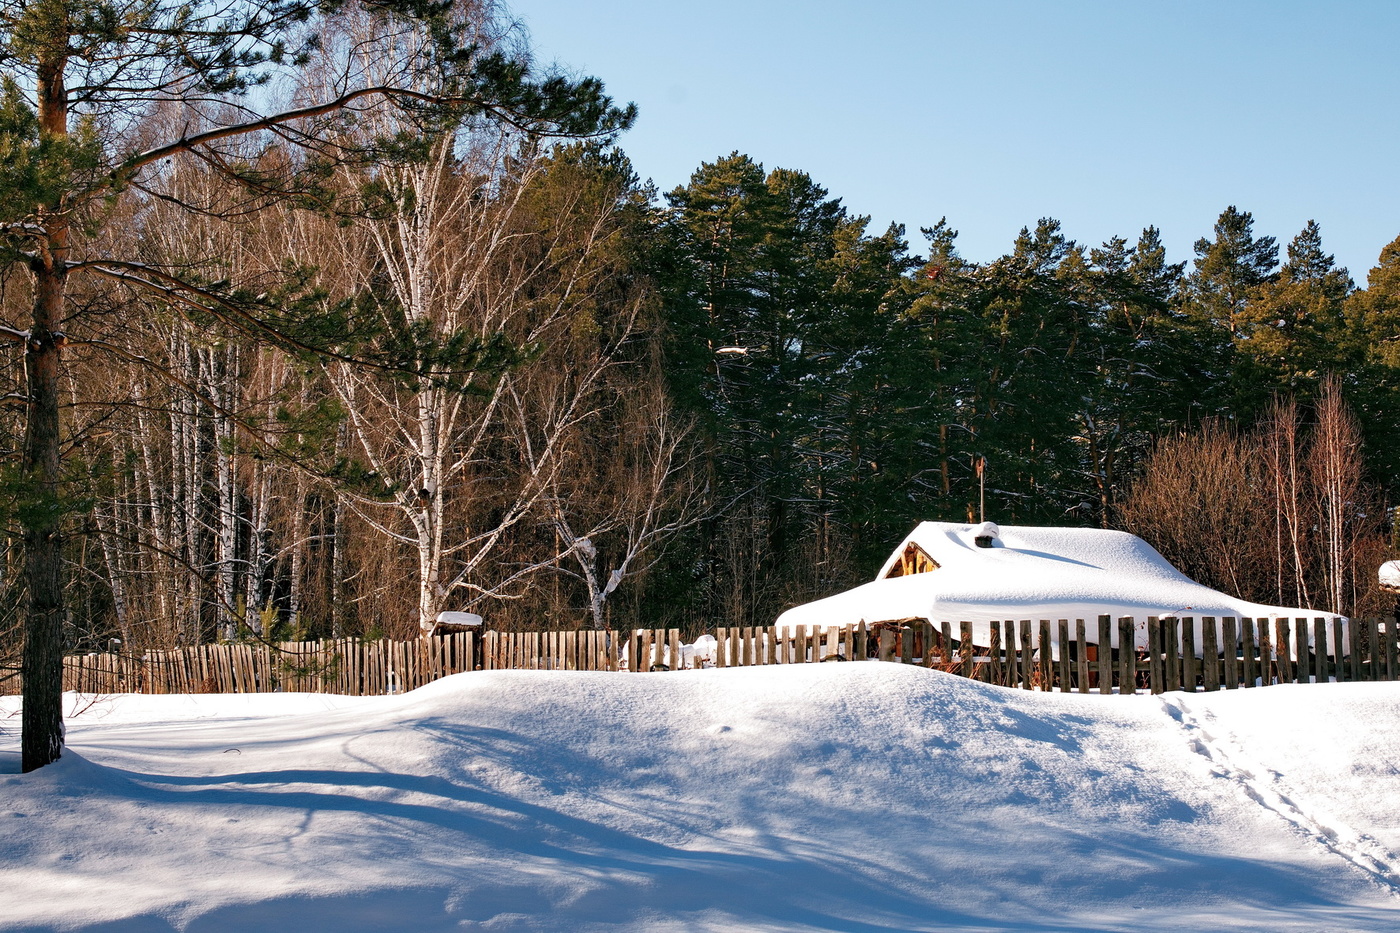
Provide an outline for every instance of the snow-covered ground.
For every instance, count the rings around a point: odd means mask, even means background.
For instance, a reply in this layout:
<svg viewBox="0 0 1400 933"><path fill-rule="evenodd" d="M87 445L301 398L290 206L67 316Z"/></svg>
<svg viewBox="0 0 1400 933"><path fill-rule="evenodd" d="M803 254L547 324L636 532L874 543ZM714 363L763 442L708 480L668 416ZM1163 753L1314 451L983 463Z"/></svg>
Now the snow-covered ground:
<svg viewBox="0 0 1400 933"><path fill-rule="evenodd" d="M299 695L102 698L70 721L68 754L55 766L19 776L15 717L0 725L0 929L139 931L739 930L884 931L933 930L1396 930L1400 921L1400 684L1288 686L1210 695L1124 698L1016 693L917 668L874 662L633 675L529 672L466 673L397 698L351 698Z"/></svg>

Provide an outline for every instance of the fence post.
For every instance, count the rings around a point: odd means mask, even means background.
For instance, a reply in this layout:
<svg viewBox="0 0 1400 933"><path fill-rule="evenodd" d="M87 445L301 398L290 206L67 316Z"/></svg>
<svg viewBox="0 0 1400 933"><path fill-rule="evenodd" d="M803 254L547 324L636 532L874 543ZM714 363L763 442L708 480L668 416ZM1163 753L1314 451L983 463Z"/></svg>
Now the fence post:
<svg viewBox="0 0 1400 933"><path fill-rule="evenodd" d="M1087 694L1091 691L1086 626L1084 619L1076 619L1075 626L1075 638L1078 691L1082 694Z"/></svg>
<svg viewBox="0 0 1400 933"><path fill-rule="evenodd" d="M1058 628L1058 667L1061 692L1069 692L1073 689L1069 656L1069 644L1070 646L1068 620L1060 619L1057 624Z"/></svg>
<svg viewBox="0 0 1400 933"><path fill-rule="evenodd" d="M1163 665L1163 690L1169 692L1180 690L1181 682L1179 640L1179 620L1175 617L1169 616L1160 619L1164 652Z"/></svg>
<svg viewBox="0 0 1400 933"><path fill-rule="evenodd" d="M1032 637L1032 620L1020 620L1018 627L1019 631L1020 659L1019 668L1022 676L1021 685L1024 690L1034 690L1034 649Z"/></svg>
<svg viewBox="0 0 1400 933"><path fill-rule="evenodd" d="M1367 619L1363 621L1362 630L1367 653L1366 664L1366 679L1373 682L1380 680L1383 667L1381 652L1379 646L1379 624L1377 619Z"/></svg>
<svg viewBox="0 0 1400 933"><path fill-rule="evenodd" d="M1224 673L1227 691L1239 688L1238 642L1237 637L1236 619L1232 617L1225 617L1222 621L1224 640Z"/></svg>
<svg viewBox="0 0 1400 933"><path fill-rule="evenodd" d="M972 628L971 622L963 621L960 625L959 664L959 674L970 679L974 674L974 663L973 658L974 654Z"/></svg>
<svg viewBox="0 0 1400 933"><path fill-rule="evenodd" d="M1165 689L1162 650L1162 628L1160 619L1155 616L1148 616L1147 623L1148 656L1149 668L1148 674L1149 684L1149 692L1154 695L1162 694Z"/></svg>
<svg viewBox="0 0 1400 933"><path fill-rule="evenodd" d="M1385 638L1384 636L1387 675L1385 679L1392 680L1400 679L1400 671L1397 671L1397 662L1396 625L1393 618L1385 621Z"/></svg>
<svg viewBox="0 0 1400 933"><path fill-rule="evenodd" d="M1262 618L1257 620L1259 677L1261 686L1268 686L1273 683L1274 669L1274 663L1270 631L1268 619Z"/></svg>
<svg viewBox="0 0 1400 933"><path fill-rule="evenodd" d="M1335 680L1340 683L1348 680L1350 672L1345 653L1345 624L1340 617L1333 617L1331 626L1333 669Z"/></svg>
<svg viewBox="0 0 1400 933"><path fill-rule="evenodd" d="M878 650L878 660L882 662L888 662L892 660L894 656L895 646L895 640L894 633L887 627L881 629L879 633Z"/></svg>
<svg viewBox="0 0 1400 933"><path fill-rule="evenodd" d="M1202 676L1204 691L1209 692L1219 691L1220 680L1218 642L1215 617L1202 617L1202 662Z"/></svg>
<svg viewBox="0 0 1400 933"><path fill-rule="evenodd" d="M1315 617L1313 624L1314 648L1314 679L1317 684L1330 682L1330 666L1327 652L1326 621L1323 617Z"/></svg>
<svg viewBox="0 0 1400 933"><path fill-rule="evenodd" d="M1099 690L1101 694L1107 695L1112 693L1113 683L1111 617L1107 615L1100 615L1098 619L1099 639L1097 650L1098 660Z"/></svg>
<svg viewBox="0 0 1400 933"><path fill-rule="evenodd" d="M1292 683L1292 677L1289 665L1288 632L1288 622L1284 619L1276 618L1273 625L1271 652L1274 669L1274 679L1278 684Z"/></svg>
<svg viewBox="0 0 1400 933"><path fill-rule="evenodd" d="M989 621L989 644L988 648L989 662L988 678L990 683L997 685L1005 685L1005 671L1001 656L1002 644L1002 627L1000 621Z"/></svg>
<svg viewBox="0 0 1400 933"><path fill-rule="evenodd" d="M1182 617L1182 691L1195 693L1196 687L1196 679L1200 672L1198 660L1196 656L1195 633L1195 624L1194 617Z"/></svg>
<svg viewBox="0 0 1400 933"><path fill-rule="evenodd" d="M1294 630L1295 654L1296 660L1294 665L1295 683L1310 683L1311 677L1309 658L1308 629L1308 619L1300 617L1295 619Z"/></svg>
<svg viewBox="0 0 1400 933"><path fill-rule="evenodd" d="M1040 690L1049 691L1053 689L1054 669L1051 654L1051 625L1049 619L1041 619L1039 626L1038 650Z"/></svg>
<svg viewBox="0 0 1400 933"><path fill-rule="evenodd" d="M1118 624L1119 646L1119 694L1135 695L1136 691L1136 668L1135 625L1133 617L1120 617Z"/></svg>

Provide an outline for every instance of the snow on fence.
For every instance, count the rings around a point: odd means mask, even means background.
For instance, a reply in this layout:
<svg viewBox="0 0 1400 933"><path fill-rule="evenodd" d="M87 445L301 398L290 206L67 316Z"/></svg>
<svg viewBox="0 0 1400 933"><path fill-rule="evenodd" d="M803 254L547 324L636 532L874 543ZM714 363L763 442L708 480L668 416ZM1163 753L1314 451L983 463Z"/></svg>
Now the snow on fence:
<svg viewBox="0 0 1400 933"><path fill-rule="evenodd" d="M646 672L698 667L733 667L869 659L916 664L1007 687L1103 694L1231 689L1285 683L1400 680L1397 644L1400 627L1389 622L1316 618L1287 620L1148 618L1146 648L1098 650L1098 645L1134 645L1137 626L1132 618L1099 617L1096 625L1079 620L990 622L988 646L972 646L972 625L920 621L782 631L776 627L720 628L691 645L681 645L678 629L637 630L629 634L593 631L459 633L411 641L359 640L207 645L133 655L93 654L69 656L64 661L64 689L85 693L217 693L278 691L378 695L404 692L451 674L473 670L562 670ZM20 692L19 677L0 680L0 694Z"/></svg>

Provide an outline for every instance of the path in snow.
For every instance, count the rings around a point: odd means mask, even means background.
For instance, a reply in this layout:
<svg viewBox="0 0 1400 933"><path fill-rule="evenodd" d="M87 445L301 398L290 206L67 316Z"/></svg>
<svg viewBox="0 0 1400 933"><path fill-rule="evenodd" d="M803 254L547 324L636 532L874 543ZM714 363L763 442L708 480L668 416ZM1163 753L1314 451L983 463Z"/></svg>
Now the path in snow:
<svg viewBox="0 0 1400 933"><path fill-rule="evenodd" d="M1350 826L1336 815L1318 806L1316 802L1290 788L1284 775L1251 761L1236 739L1221 729L1208 709L1195 714L1189 708L1192 699L1183 695L1163 698L1163 708L1185 731L1191 750L1209 761L1213 774L1237 786L1242 794L1294 828L1302 835L1371 877L1393 896L1400 897L1400 858L1371 836Z"/></svg>

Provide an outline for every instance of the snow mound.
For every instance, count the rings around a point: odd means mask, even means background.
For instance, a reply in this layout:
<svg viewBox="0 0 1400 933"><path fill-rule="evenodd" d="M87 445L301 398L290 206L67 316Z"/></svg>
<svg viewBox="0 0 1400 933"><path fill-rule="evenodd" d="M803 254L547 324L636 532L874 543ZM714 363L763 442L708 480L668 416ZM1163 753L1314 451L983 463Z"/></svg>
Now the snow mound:
<svg viewBox="0 0 1400 933"><path fill-rule="evenodd" d="M488 672L454 676L400 697L126 696L99 700L70 721L69 751L57 765L20 777L11 723L0 741L0 929L137 931L472 930L686 931L1101 930L1393 930L1400 913L1400 737L1400 684L1279 687L1206 696L1084 697L1009 691L914 667L869 662L651 674Z"/></svg>

